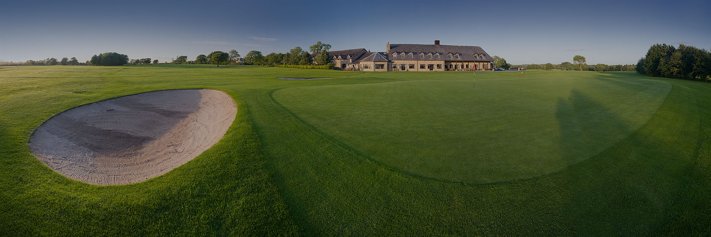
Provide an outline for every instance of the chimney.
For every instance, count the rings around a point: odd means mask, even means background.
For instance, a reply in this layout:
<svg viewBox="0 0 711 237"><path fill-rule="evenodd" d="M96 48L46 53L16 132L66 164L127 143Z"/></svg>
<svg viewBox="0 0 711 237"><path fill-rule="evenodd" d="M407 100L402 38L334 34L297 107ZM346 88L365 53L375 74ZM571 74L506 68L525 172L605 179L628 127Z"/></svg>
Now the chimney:
<svg viewBox="0 0 711 237"><path fill-rule="evenodd" d="M388 40L386 47L386 53L389 53L391 48L390 46L390 42Z"/></svg>
<svg viewBox="0 0 711 237"><path fill-rule="evenodd" d="M435 40L434 43L434 45L439 46L440 44L440 40Z"/></svg>

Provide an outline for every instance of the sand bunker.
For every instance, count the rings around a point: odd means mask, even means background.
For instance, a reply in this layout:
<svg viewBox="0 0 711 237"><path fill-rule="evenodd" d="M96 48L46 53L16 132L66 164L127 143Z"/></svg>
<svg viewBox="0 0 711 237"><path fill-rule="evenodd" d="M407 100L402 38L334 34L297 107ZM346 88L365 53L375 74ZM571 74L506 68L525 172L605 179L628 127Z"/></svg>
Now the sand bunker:
<svg viewBox="0 0 711 237"><path fill-rule="evenodd" d="M29 142L31 151L51 168L68 177L93 184L125 184L141 182L150 178L162 175L177 167L186 163L206 150L222 138L234 120L237 110L236 105L229 95L216 90L168 90L132 95L95 103L68 110L48 120L35 131Z"/></svg>

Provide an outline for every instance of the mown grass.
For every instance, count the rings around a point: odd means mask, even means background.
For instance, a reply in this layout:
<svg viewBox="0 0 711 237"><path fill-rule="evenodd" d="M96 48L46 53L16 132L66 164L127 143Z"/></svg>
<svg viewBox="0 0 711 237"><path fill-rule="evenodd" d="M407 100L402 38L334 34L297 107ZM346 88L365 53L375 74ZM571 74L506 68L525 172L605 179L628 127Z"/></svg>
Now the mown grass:
<svg viewBox="0 0 711 237"><path fill-rule="evenodd" d="M480 73L473 79L470 73L363 73L252 67L161 67L11 67L0 69L0 234L5 235L141 235L152 234L283 235L678 235L711 234L711 131L711 84L649 78L627 73L560 72ZM71 107L110 97L160 89L211 88L226 91L239 102L238 119L223 140L201 156L166 175L136 185L100 187L69 180L49 169L30 154L26 143L32 130L49 116ZM491 146L513 163L534 157L574 159L561 168L521 178L498 174L497 183L487 183L486 174L457 180L480 160L469 161L458 172L425 172L429 165L419 166L419 170L406 170L408 161L394 156L432 158L427 152L444 152L446 164L459 165L453 157L468 158L466 154L484 155L487 150L471 150L472 143ZM466 143L446 142L426 135L444 129L449 133L436 135L458 137L457 131L467 133ZM493 146L478 136L481 129L495 129L511 139L490 136ZM540 139L533 144L550 147L536 155L520 141ZM489 123L468 123L461 115L492 117ZM334 78L329 80L290 81L277 79L284 77ZM403 135L423 133L418 140ZM514 110L525 110L525 115L516 115ZM413 112L419 117L407 118ZM497 110L502 105L509 111Z"/></svg>
<svg viewBox="0 0 711 237"><path fill-rule="evenodd" d="M571 77L565 74L554 75L534 80L481 80L477 82L471 79L450 80L446 79L407 81L358 85L341 85L284 89L274 93L274 98L308 123L341 141L396 169L415 175L456 182L479 183L499 182L533 177L555 172L592 156L623 139L647 122L661 104L670 88L669 84L646 80L619 82L615 79L598 79L592 74Z"/></svg>

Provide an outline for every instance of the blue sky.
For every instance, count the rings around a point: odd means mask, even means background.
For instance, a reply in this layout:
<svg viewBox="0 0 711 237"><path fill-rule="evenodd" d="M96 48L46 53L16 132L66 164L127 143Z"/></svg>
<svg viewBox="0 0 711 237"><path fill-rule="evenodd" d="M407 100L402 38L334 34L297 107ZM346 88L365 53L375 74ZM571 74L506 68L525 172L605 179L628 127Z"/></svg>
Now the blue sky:
<svg viewBox="0 0 711 237"><path fill-rule="evenodd" d="M491 54L505 57L510 63L521 64L571 61L573 54L585 55L590 63L624 64L636 62L653 43L688 44L711 50L711 1L693 0L662 1L658 0L642 1L432 1L413 0L405 1L338 0L318 1L257 0L241 1L96 1L2 1L0 8L0 61L21 61L54 57L76 57L83 61L100 52L114 51L127 54L132 58L149 57L163 61L185 54L190 58L216 50L226 51L234 48L244 55L247 51L255 49L264 52L285 51L296 46L306 47L318 40L330 43L334 50L363 47L373 51L383 51L386 43L430 43L439 38L443 44L480 45Z"/></svg>

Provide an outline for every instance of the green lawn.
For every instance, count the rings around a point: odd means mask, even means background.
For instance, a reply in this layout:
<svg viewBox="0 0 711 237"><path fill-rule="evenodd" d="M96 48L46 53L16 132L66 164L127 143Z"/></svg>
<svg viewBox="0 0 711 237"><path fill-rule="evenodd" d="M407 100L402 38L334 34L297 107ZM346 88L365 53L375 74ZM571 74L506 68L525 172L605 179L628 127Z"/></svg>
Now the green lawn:
<svg viewBox="0 0 711 237"><path fill-rule="evenodd" d="M403 81L357 85L343 85L299 87L280 90L274 93L275 99L315 128L374 159L403 172L441 180L471 183L500 182L535 177L555 172L593 156L627 137L647 122L664 100L671 87L668 83L645 80L624 81L596 78L594 74L575 76L560 74L534 80L480 80L466 79L452 80L437 74L430 80Z"/></svg>
<svg viewBox="0 0 711 237"><path fill-rule="evenodd" d="M711 117L711 84L645 77L630 73L561 72L446 73L366 73L249 67L144 66L138 67L49 67L0 67L0 235L144 235L149 234L188 235L192 234L229 235L664 235L711 235ZM222 90L233 96L240 106L236 122L223 140L193 161L165 175L140 184L102 187L84 184L58 175L32 156L27 145L30 133L48 117L72 107L116 96L154 90L177 88L209 88ZM315 77L332 79L300 81L277 79L283 77Z"/></svg>

